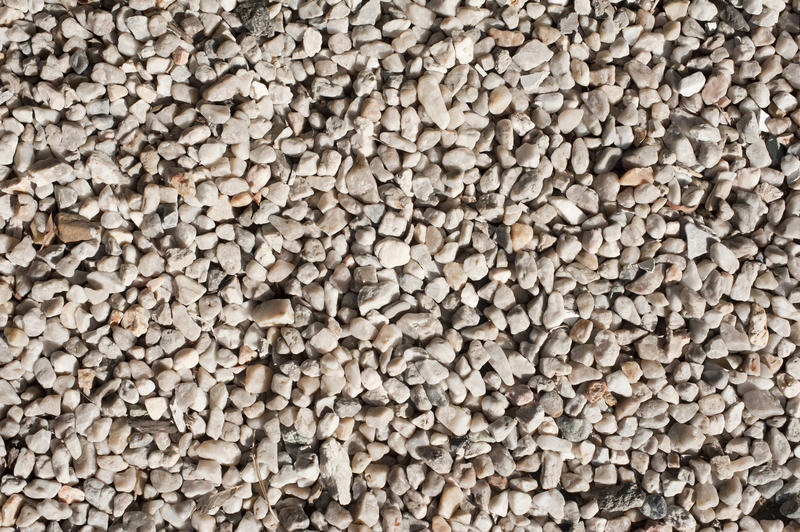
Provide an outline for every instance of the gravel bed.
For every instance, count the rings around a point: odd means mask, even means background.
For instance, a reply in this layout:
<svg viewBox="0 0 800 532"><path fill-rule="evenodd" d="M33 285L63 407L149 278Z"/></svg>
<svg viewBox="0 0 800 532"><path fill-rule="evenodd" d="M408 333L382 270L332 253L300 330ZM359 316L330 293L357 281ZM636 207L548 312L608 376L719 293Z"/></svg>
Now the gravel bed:
<svg viewBox="0 0 800 532"><path fill-rule="evenodd" d="M312 531L447 532L800 531L800 0L125 0L2 0L0 15L0 532Z"/></svg>

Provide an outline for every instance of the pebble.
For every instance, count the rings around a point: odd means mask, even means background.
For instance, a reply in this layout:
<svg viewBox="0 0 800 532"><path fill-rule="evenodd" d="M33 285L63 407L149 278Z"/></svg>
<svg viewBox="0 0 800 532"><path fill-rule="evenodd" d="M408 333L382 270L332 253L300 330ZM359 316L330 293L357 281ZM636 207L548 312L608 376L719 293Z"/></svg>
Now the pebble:
<svg viewBox="0 0 800 532"><path fill-rule="evenodd" d="M598 505L600 509L611 512L624 511L633 508L639 508L644 504L646 499L645 492L638 486L632 483L628 483L610 489L598 497Z"/></svg>
<svg viewBox="0 0 800 532"><path fill-rule="evenodd" d="M742 397L745 408L749 413L759 419L763 419L782 414L783 410L776 398L771 395L768 391L764 390L755 389L747 392Z"/></svg>
<svg viewBox="0 0 800 532"><path fill-rule="evenodd" d="M340 443L333 439L329 439L320 445L319 458L320 478L333 497L339 504L347 506L351 501L351 487L353 474L347 453Z"/></svg>
<svg viewBox="0 0 800 532"><path fill-rule="evenodd" d="M417 96L423 108L435 125L441 129L447 129L450 122L450 116L444 101L439 84L435 76L431 74L424 74L417 82Z"/></svg>
<svg viewBox="0 0 800 532"><path fill-rule="evenodd" d="M395 268L406 265L411 260L411 250L409 245L398 239L389 237L382 240L375 245L375 253L383 267L388 268Z"/></svg>
<svg viewBox="0 0 800 532"><path fill-rule="evenodd" d="M215 440L210 440L203 442L197 446L197 455L201 458L213 461L225 465L234 465L238 463L241 456L241 451L235 443L231 442Z"/></svg>
<svg viewBox="0 0 800 532"><path fill-rule="evenodd" d="M274 299L264 302L253 309L253 319L260 327L266 327L293 324L295 316L291 301L287 299Z"/></svg>
<svg viewBox="0 0 800 532"><path fill-rule="evenodd" d="M512 58L519 67L522 72L530 71L550 60L553 56L554 52L539 40L534 39L529 41L518 49Z"/></svg>
<svg viewBox="0 0 800 532"><path fill-rule="evenodd" d="M98 239L101 233L99 226L83 216L71 213L58 213L55 218L56 233L62 242L69 243Z"/></svg>

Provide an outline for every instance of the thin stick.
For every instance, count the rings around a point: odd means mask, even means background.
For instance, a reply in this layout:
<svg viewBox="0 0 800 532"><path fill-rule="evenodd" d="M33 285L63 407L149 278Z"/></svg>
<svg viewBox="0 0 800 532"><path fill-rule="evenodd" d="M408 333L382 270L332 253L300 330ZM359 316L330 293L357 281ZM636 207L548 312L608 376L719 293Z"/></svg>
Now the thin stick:
<svg viewBox="0 0 800 532"><path fill-rule="evenodd" d="M255 445L255 439L253 439L251 446L251 457L255 470L259 486L263 497L269 508L269 502L267 497L267 493L263 483L263 480L260 473L260 468L258 464L257 457L257 451Z"/></svg>

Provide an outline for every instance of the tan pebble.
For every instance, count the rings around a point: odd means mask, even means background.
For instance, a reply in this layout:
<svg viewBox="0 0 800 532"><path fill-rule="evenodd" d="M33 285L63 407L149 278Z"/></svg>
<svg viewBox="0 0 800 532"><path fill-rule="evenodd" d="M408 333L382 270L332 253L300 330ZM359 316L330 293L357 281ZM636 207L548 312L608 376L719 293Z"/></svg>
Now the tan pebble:
<svg viewBox="0 0 800 532"><path fill-rule="evenodd" d="M533 401L534 397L533 392L529 386L522 384L518 384L509 388L506 393L511 403L518 407L527 404Z"/></svg>
<svg viewBox="0 0 800 532"><path fill-rule="evenodd" d="M124 313L119 321L121 327L131 332L134 336L138 337L146 333L148 329L148 324L150 316L149 312L139 305L134 305L127 309Z"/></svg>
<svg viewBox="0 0 800 532"><path fill-rule="evenodd" d="M489 279L501 283L506 283L510 279L511 275L511 270L507 268L495 268L489 271Z"/></svg>
<svg viewBox="0 0 800 532"><path fill-rule="evenodd" d="M608 406L612 406L612 407L616 405L617 401L616 397L610 392L607 392L603 394L603 400L605 401Z"/></svg>
<svg viewBox="0 0 800 532"><path fill-rule="evenodd" d="M434 516L431 521L431 528L432 532L451 532L451 527L443 517L439 516Z"/></svg>
<svg viewBox="0 0 800 532"><path fill-rule="evenodd" d="M766 347L769 336L769 333L767 329L767 316L763 307L755 303L751 303L750 317L748 331L749 340L754 349L760 349Z"/></svg>
<svg viewBox="0 0 800 532"><path fill-rule="evenodd" d="M69 504L71 504L84 501L84 492L81 490L70 486L64 485L59 490L57 496L60 501Z"/></svg>
<svg viewBox="0 0 800 532"><path fill-rule="evenodd" d="M120 323L124 316L124 315L121 311L114 309L116 310L112 310L109 316L108 321L109 325L115 325Z"/></svg>
<svg viewBox="0 0 800 532"><path fill-rule="evenodd" d="M489 100L488 105L490 113L497 115L501 114L506 111L511 102L512 98L511 92L504 84L492 90L489 96Z"/></svg>
<svg viewBox="0 0 800 532"><path fill-rule="evenodd" d="M512 243L512 248L515 252L525 247L533 238L533 230L530 225L519 223L514 223L510 229L510 235Z"/></svg>
<svg viewBox="0 0 800 532"><path fill-rule="evenodd" d="M668 19L673 21L678 20L686 16L688 11L689 3L687 0L676 0L678 1L669 2L664 5L664 11Z"/></svg>
<svg viewBox="0 0 800 532"><path fill-rule="evenodd" d="M619 179L619 184L622 186L637 186L646 183L653 183L654 179L654 176L652 168L632 168L624 173Z"/></svg>
<svg viewBox="0 0 800 532"><path fill-rule="evenodd" d="M439 515L449 519L463 499L463 492L456 484L448 483L442 491L439 504Z"/></svg>
<svg viewBox="0 0 800 532"><path fill-rule="evenodd" d="M188 52L184 48L179 48L174 51L172 56L174 64L179 66L187 64L189 56Z"/></svg>
<svg viewBox="0 0 800 532"><path fill-rule="evenodd" d="M522 45L525 39L524 35L520 31L505 30L501 30L497 28L490 28L488 34L494 39L497 46L502 47L514 47Z"/></svg>
<svg viewBox="0 0 800 532"><path fill-rule="evenodd" d="M489 484L499 490L505 490L508 485L508 479L504 476L497 474L489 476L488 480Z"/></svg>
<svg viewBox="0 0 800 532"><path fill-rule="evenodd" d="M13 327L6 327L4 330L5 339L8 345L14 347L23 347L27 346L29 339L27 335L20 329Z"/></svg>
<svg viewBox="0 0 800 532"><path fill-rule="evenodd" d="M593 324L590 320L584 319L578 319L572 327L570 333L570 338L577 343L584 344L589 340L593 328Z"/></svg>
<svg viewBox="0 0 800 532"><path fill-rule="evenodd" d="M167 183L172 187L176 189L181 196L195 196L195 186L192 177L189 173L178 173L167 179Z"/></svg>
<svg viewBox="0 0 800 532"><path fill-rule="evenodd" d="M244 207L248 205L252 202L253 198L249 192L245 191L237 194L231 198L230 202L232 207Z"/></svg>
<svg viewBox="0 0 800 532"><path fill-rule="evenodd" d="M380 120L382 115L379 102L373 98L368 98L365 102L360 114L360 116L370 121L375 123Z"/></svg>
<svg viewBox="0 0 800 532"><path fill-rule="evenodd" d="M604 397L607 390L607 386L605 381L592 381L586 388L584 393L587 399L591 403L595 403Z"/></svg>
<svg viewBox="0 0 800 532"><path fill-rule="evenodd" d="M99 226L83 216L71 213L58 213L55 217L55 222L58 238L64 242L69 243L97 239L100 235L100 230Z"/></svg>
<svg viewBox="0 0 800 532"><path fill-rule="evenodd" d="M460 290L462 286L466 283L467 279L466 273L461 265L457 263L450 263L444 266L443 271L446 280L451 289L456 290Z"/></svg>
<svg viewBox="0 0 800 532"><path fill-rule="evenodd" d="M563 133L567 133L573 131L580 123L583 117L584 112L583 109L578 108L576 109L565 109L559 114L558 123L559 130Z"/></svg>
<svg viewBox="0 0 800 532"><path fill-rule="evenodd" d="M561 32L556 28L549 26L542 26L544 25L535 27L536 37L546 45L554 44L561 36Z"/></svg>
<svg viewBox="0 0 800 532"><path fill-rule="evenodd" d="M272 380L272 371L268 366L261 364L252 364L246 368L244 387L247 392L256 394L266 392L270 387Z"/></svg>
<svg viewBox="0 0 800 532"><path fill-rule="evenodd" d="M706 82L704 87L701 92L701 96L705 104L710 105L719 102L726 94L730 85L731 81L729 76L721 71L710 76Z"/></svg>
<svg viewBox="0 0 800 532"><path fill-rule="evenodd" d="M631 383L638 381L642 375L642 371L638 363L634 361L626 361L621 364L621 368L623 372Z"/></svg>
<svg viewBox="0 0 800 532"><path fill-rule="evenodd" d="M267 327L279 325L286 325L294 322L294 312L290 300L286 299L275 299L264 302L253 310L253 319L260 327Z"/></svg>
<svg viewBox="0 0 800 532"><path fill-rule="evenodd" d="M86 394L90 394L95 374L92 369L78 369L77 383L80 389Z"/></svg>
<svg viewBox="0 0 800 532"><path fill-rule="evenodd" d="M0 526L9 527L14 525L19 511L24 501L24 497L19 494L11 494L0 509Z"/></svg>

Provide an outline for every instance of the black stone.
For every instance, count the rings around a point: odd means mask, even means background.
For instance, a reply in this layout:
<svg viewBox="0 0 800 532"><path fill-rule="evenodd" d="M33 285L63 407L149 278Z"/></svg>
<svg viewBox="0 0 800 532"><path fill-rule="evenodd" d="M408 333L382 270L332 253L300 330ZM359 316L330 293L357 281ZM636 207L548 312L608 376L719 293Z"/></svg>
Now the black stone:
<svg viewBox="0 0 800 532"><path fill-rule="evenodd" d="M719 12L720 18L729 25L737 32L745 32L750 31L750 27L747 21L740 11L729 3L725 2Z"/></svg>
<svg viewBox="0 0 800 532"><path fill-rule="evenodd" d="M782 503L790 499L794 498L800 494L800 479L793 478L786 481L779 491L778 490L774 496L774 500L779 503Z"/></svg>
<svg viewBox="0 0 800 532"><path fill-rule="evenodd" d="M360 398L364 404L371 406L385 406L389 401L387 392L382 388L371 390L361 393Z"/></svg>
<svg viewBox="0 0 800 532"><path fill-rule="evenodd" d="M177 206L177 204L162 204L158 207L157 211L161 219L162 226L165 230L175 228L179 220L179 216Z"/></svg>
<svg viewBox="0 0 800 532"><path fill-rule="evenodd" d="M280 523L287 531L302 530L306 529L310 523L308 516L305 513L300 505L292 504L293 505L286 506L278 510L278 518Z"/></svg>
<svg viewBox="0 0 800 532"><path fill-rule="evenodd" d="M780 513L784 516L790 519L800 519L800 495L794 495L783 503L780 507Z"/></svg>
<svg viewBox="0 0 800 532"><path fill-rule="evenodd" d="M449 441L449 449L452 454L458 454L459 450L463 449L465 450L469 448L471 442L467 436L452 436Z"/></svg>
<svg viewBox="0 0 800 532"><path fill-rule="evenodd" d="M598 506L601 511L613 512L624 511L634 508L639 508L644 504L646 497L645 492L637 485L633 483L624 483L619 486L615 486L603 491L598 498Z"/></svg>
<svg viewBox="0 0 800 532"><path fill-rule="evenodd" d="M766 136L765 144L768 152L772 160L772 164L776 166L780 166L780 163L786 152L785 148L780 144L776 136L770 134Z"/></svg>
<svg viewBox="0 0 800 532"><path fill-rule="evenodd" d="M256 36L269 36L272 32L272 25L269 12L269 4L263 0L256 0L240 3L236 8L235 13L241 21L244 28L250 33Z"/></svg>
<svg viewBox="0 0 800 532"><path fill-rule="evenodd" d="M716 365L712 366L711 365L704 367L702 375L702 380L718 389L724 388L727 384L729 379L729 375L727 370Z"/></svg>

